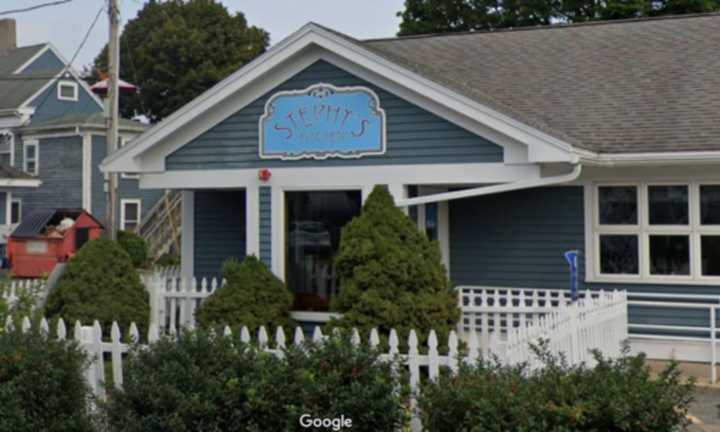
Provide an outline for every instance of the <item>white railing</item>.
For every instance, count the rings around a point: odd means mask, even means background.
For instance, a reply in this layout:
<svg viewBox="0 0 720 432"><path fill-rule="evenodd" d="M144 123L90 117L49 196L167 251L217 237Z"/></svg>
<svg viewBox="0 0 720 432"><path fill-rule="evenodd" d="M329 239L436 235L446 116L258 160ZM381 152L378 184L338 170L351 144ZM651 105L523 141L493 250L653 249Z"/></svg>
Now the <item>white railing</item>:
<svg viewBox="0 0 720 432"><path fill-rule="evenodd" d="M482 332L483 327L494 331L496 322L501 335L507 331L508 323L517 324L541 317L563 304L570 304L570 290L550 289L473 286L458 286L458 292L460 305L463 312L460 331L475 331ZM697 342L709 346L709 356L698 360L709 363L711 382L717 382L717 320L720 307L720 295L675 294L665 293L627 292L627 306L638 311L647 308L657 308L663 315L668 315L679 310L694 311L699 319L707 319L708 325L674 325L633 321L633 314L629 312L628 333L631 344L641 339L674 342ZM578 292L579 299L598 296L599 291L585 291ZM514 308L504 307L512 304Z"/></svg>
<svg viewBox="0 0 720 432"><path fill-rule="evenodd" d="M24 295L28 295L34 298L42 291L45 289L46 281L41 279L17 279L6 283L0 283L0 296L8 306L14 305L17 300Z"/></svg>

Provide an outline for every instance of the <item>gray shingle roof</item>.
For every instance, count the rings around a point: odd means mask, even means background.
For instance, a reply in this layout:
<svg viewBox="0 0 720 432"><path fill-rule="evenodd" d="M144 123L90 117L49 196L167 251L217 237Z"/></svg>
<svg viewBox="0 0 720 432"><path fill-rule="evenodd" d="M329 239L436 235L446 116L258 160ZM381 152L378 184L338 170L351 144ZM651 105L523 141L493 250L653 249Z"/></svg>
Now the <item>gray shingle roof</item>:
<svg viewBox="0 0 720 432"><path fill-rule="evenodd" d="M29 132L41 129L61 129L71 127L99 127L104 128L106 125L106 120L103 113L66 113L62 115L41 120L33 121L27 126L22 128L22 132ZM121 118L119 121L119 127L123 130L130 130L143 131L149 127L148 125L132 120Z"/></svg>
<svg viewBox="0 0 720 432"><path fill-rule="evenodd" d="M578 147L601 153L622 153L720 150L720 14L703 15L644 20L621 21L488 32L419 36L357 42L374 52L415 72Z"/></svg>
<svg viewBox="0 0 720 432"><path fill-rule="evenodd" d="M6 165L0 164L0 179L19 179L23 180L32 179L37 179L37 177L31 175L17 168Z"/></svg>
<svg viewBox="0 0 720 432"><path fill-rule="evenodd" d="M0 109L12 109L16 108L41 88L50 78L56 74L60 70L37 71L30 73L24 73L17 75L12 74L16 70L46 46L45 44L40 44L4 51L0 51Z"/></svg>

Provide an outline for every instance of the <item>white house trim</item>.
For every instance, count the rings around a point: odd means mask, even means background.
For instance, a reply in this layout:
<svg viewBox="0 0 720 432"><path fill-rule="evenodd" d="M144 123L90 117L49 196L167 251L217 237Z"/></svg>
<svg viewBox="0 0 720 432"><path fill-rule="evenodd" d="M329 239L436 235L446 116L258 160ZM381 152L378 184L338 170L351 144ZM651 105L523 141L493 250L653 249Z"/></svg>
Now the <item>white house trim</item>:
<svg viewBox="0 0 720 432"><path fill-rule="evenodd" d="M43 183L39 180L35 179L0 179L0 187L38 187Z"/></svg>
<svg viewBox="0 0 720 432"><path fill-rule="evenodd" d="M195 200L194 191L188 190L182 191L181 212L181 228L182 232L181 237L181 274L183 278L192 278L194 275L194 249L195 217L194 218Z"/></svg>
<svg viewBox="0 0 720 432"><path fill-rule="evenodd" d="M120 200L120 223L119 225L121 230L125 230L126 218L126 204L132 204L137 205L137 217L136 226L138 226L142 220L142 199L132 199L126 198Z"/></svg>
<svg viewBox="0 0 720 432"><path fill-rule="evenodd" d="M475 163L471 164L382 165L378 166L366 166L271 168L272 177L268 185L351 185L358 184L371 186L377 184L424 184L429 185L503 183L540 178L540 169L535 165L505 165L501 163ZM228 188L242 188L257 183L257 169L215 170L182 170L159 173L142 174L140 178L140 187L150 189Z"/></svg>
<svg viewBox="0 0 720 432"><path fill-rule="evenodd" d="M259 258L260 250L260 237L259 232L260 220L259 211L260 213L259 202L259 189L258 185L250 185L245 188L245 190L246 238L246 255L253 255Z"/></svg>
<svg viewBox="0 0 720 432"><path fill-rule="evenodd" d="M13 74L18 74L22 72L33 63L46 52L50 49L50 44L47 44L42 48L35 54L29 59L14 71Z"/></svg>
<svg viewBox="0 0 720 432"><path fill-rule="evenodd" d="M57 83L57 96L58 100L65 101L77 102L79 99L79 87L77 83L73 81L67 80L59 80ZM62 87L72 87L73 91L73 96L67 97L62 95Z"/></svg>
<svg viewBox="0 0 720 432"><path fill-rule="evenodd" d="M11 224L11 219L12 197L12 191L8 191L3 193L7 194L6 195L6 211L5 224Z"/></svg>
<svg viewBox="0 0 720 432"><path fill-rule="evenodd" d="M92 213L92 136L90 133L86 132L83 136L82 152L83 156L82 167L82 203L83 209Z"/></svg>
<svg viewBox="0 0 720 432"><path fill-rule="evenodd" d="M37 176L40 171L40 148L38 140L23 140L23 171L29 174ZM29 147L34 147L35 151L34 156L34 160L35 166L33 172L28 172L28 160L27 151Z"/></svg>
<svg viewBox="0 0 720 432"><path fill-rule="evenodd" d="M276 45L266 53L231 75L207 91L138 138L134 144L106 158L103 163L103 169L109 171L143 171L162 170L164 166L138 167L137 157L145 153L158 143L192 121L199 120L205 123L204 131L216 124L208 121L208 111L215 110L230 96L257 80L265 76L286 61L296 56L307 56L306 50L312 46L320 47L323 51L335 54L414 92L448 107L455 112L465 115L475 121L528 146L530 160L538 162L557 161L572 162L578 158L572 155L572 147L568 144L476 102L389 61L357 44L313 24L308 24Z"/></svg>

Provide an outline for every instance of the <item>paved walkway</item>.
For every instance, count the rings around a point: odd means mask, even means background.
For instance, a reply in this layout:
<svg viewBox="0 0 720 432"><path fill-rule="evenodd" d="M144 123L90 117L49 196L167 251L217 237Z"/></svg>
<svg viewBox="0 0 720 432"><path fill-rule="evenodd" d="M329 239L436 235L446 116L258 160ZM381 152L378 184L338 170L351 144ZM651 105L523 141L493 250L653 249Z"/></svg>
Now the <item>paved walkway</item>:
<svg viewBox="0 0 720 432"><path fill-rule="evenodd" d="M690 432L720 432L720 410L718 407L720 404L720 387L715 386L713 387L698 387L695 394L695 402L691 405L690 414L699 422L690 427Z"/></svg>

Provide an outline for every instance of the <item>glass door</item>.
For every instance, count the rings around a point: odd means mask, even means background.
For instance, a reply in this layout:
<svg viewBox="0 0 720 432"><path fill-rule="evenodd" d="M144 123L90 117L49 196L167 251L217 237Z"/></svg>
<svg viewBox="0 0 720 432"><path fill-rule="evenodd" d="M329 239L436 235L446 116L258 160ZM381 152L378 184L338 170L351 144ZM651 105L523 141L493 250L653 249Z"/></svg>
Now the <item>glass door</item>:
<svg viewBox="0 0 720 432"><path fill-rule="evenodd" d="M337 293L338 285L333 263L338 249L342 227L361 212L361 191L309 191L287 192L285 197L286 231L286 279L288 287L295 294L294 309L308 311L328 311L330 297Z"/></svg>

